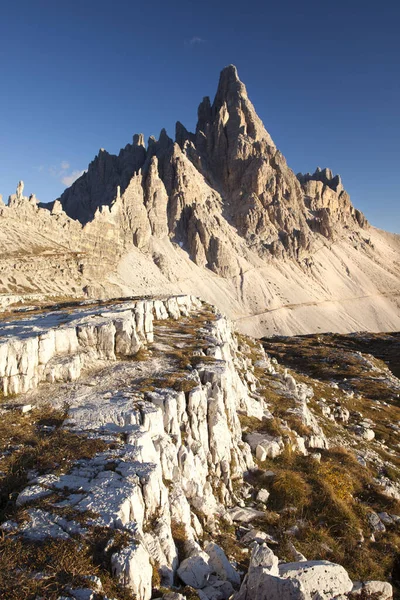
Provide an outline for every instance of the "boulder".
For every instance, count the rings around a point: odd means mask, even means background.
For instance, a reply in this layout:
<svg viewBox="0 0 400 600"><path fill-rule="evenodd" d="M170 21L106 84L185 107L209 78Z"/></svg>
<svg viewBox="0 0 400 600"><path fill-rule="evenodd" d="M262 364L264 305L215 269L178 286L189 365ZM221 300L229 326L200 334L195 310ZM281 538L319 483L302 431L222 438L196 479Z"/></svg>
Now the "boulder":
<svg viewBox="0 0 400 600"><path fill-rule="evenodd" d="M254 509L250 507L241 507L237 506L231 509L230 509L228 514L231 516L232 520L237 522L244 523L248 523L257 518L263 517L265 512Z"/></svg>
<svg viewBox="0 0 400 600"><path fill-rule="evenodd" d="M347 593L352 589L353 585L348 574L342 566L326 561L306 561L280 565L279 570L280 577L284 580L289 580L298 594L296 597L302 600L331 600Z"/></svg>
<svg viewBox="0 0 400 600"><path fill-rule="evenodd" d="M381 513L377 513L379 518L383 524L384 523L386 525L392 525L396 522L395 521L391 515L390 515L386 512L379 512Z"/></svg>
<svg viewBox="0 0 400 600"><path fill-rule="evenodd" d="M209 542L205 548L205 552L209 555L209 564L213 570L222 580L227 580L235 586L240 585L240 576L231 564L222 548L213 542Z"/></svg>
<svg viewBox="0 0 400 600"><path fill-rule="evenodd" d="M386 528L384 524L376 512L370 512L367 517L368 521L374 532L382 533L386 531Z"/></svg>
<svg viewBox="0 0 400 600"><path fill-rule="evenodd" d="M281 437L276 437L266 434L254 433L246 434L246 441L250 446L253 451L255 451L256 457L259 461L263 462L266 458L270 458L274 459L282 453L284 448L284 445Z"/></svg>
<svg viewBox="0 0 400 600"><path fill-rule="evenodd" d="M199 596L201 600L228 600L234 594L234 589L229 581L222 581L218 580L212 581L212 576L210 579L210 585L208 585L204 588L198 591Z"/></svg>
<svg viewBox="0 0 400 600"><path fill-rule="evenodd" d="M190 556L182 561L177 571L179 578L186 584L196 589L200 589L205 587L212 572L212 569L209 563L210 559L208 554L200 550L198 550Z"/></svg>
<svg viewBox="0 0 400 600"><path fill-rule="evenodd" d="M270 548L265 543L260 545L255 545L252 552L249 571L258 567L260 567L264 570L269 572L272 575L279 575L278 561L279 562L278 558Z"/></svg>
<svg viewBox="0 0 400 600"><path fill-rule="evenodd" d="M366 441L371 441L375 438L375 434L373 430L368 427L362 425L358 425L354 427L354 433Z"/></svg>
<svg viewBox="0 0 400 600"><path fill-rule="evenodd" d="M260 502L264 504L266 504L268 500L270 495L269 491L263 488L259 490L256 498L258 502Z"/></svg>
<svg viewBox="0 0 400 600"><path fill-rule="evenodd" d="M149 555L143 546L132 543L127 547L116 553L111 556L112 573L119 581L123 586L130 588L138 600L150 600L152 591L152 573L153 571Z"/></svg>
<svg viewBox="0 0 400 600"><path fill-rule="evenodd" d="M330 600L342 598L352 590L353 585L346 571L342 566L326 561L309 561L290 563L278 565L278 559L266 545L253 548L249 571L235 599L236 600Z"/></svg>
<svg viewBox="0 0 400 600"><path fill-rule="evenodd" d="M392 600L393 596L393 589L391 584L387 582L379 581L372 581L358 582L354 583L352 591L352 595L362 595L368 597L372 597L375 593L380 600Z"/></svg>
<svg viewBox="0 0 400 600"><path fill-rule="evenodd" d="M256 542L259 544L267 543L268 544L278 544L278 541L276 540L270 535L260 530L255 529L251 529L250 531L245 534L241 540L242 543L246 545L250 545Z"/></svg>

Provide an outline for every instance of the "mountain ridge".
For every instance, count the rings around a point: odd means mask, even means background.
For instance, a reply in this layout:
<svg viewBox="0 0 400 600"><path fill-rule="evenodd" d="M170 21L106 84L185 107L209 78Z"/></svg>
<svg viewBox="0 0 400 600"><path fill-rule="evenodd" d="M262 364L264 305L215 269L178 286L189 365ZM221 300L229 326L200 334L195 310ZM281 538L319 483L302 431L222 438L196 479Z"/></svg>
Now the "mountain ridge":
<svg viewBox="0 0 400 600"><path fill-rule="evenodd" d="M172 292L196 294L215 304L249 333L258 336L274 333L309 333L318 331L393 330L400 328L400 236L391 236L372 227L361 212L354 207L338 176L327 169L318 169L312 174L294 174L264 127L234 66L222 70L214 100L205 97L199 105L196 130L193 134L177 121L175 142L162 130L158 140L150 136L146 148L143 134L137 134L116 156L101 149L84 174L51 205L52 218L45 216L47 230L59 240L58 225L74 231L71 249L82 249L84 267L78 265L77 288L90 297L109 297L124 294ZM10 205L2 210L4 215L25 210L29 200L11 197Z"/></svg>

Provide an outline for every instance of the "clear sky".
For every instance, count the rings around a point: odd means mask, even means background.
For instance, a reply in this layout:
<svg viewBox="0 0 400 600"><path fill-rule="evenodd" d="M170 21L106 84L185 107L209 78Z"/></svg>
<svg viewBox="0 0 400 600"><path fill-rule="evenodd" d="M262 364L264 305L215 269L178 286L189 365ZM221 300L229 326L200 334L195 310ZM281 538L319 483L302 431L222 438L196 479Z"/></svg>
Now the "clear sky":
<svg viewBox="0 0 400 600"><path fill-rule="evenodd" d="M340 174L353 202L374 225L400 233L400 144L400 2L396 0L275 1L259 0L190 1L80 0L2 0L0 14L0 191L5 199L14 192L19 179L25 180L25 193L34 192L44 203L56 199L76 174L84 170L102 146L115 154L138 132L157 136L163 126L173 138L176 119L193 131L196 121L198 105L204 95L214 96L220 70L229 63L235 64L260 117L295 173L326 166Z"/></svg>

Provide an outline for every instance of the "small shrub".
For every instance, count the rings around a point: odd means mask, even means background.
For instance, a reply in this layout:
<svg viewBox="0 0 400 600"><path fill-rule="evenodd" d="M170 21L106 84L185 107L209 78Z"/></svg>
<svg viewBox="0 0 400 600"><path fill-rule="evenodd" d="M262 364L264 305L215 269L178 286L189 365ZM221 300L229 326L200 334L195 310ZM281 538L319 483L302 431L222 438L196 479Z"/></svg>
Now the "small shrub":
<svg viewBox="0 0 400 600"><path fill-rule="evenodd" d="M186 599L187 600L200 600L200 598L197 590L189 586L185 586L183 590L182 589L182 593Z"/></svg>
<svg viewBox="0 0 400 600"><path fill-rule="evenodd" d="M300 418L290 413L285 413L285 419L287 422L289 427L298 433L300 436L307 437L311 436L313 433L312 429L303 423Z"/></svg>
<svg viewBox="0 0 400 600"><path fill-rule="evenodd" d="M198 384L194 379L182 378L177 378L172 387L176 391L181 392L188 393L198 386Z"/></svg>
<svg viewBox="0 0 400 600"><path fill-rule="evenodd" d="M159 590L161 587L162 580L161 582L160 566L156 563L152 565L152 586L153 590Z"/></svg>
<svg viewBox="0 0 400 600"><path fill-rule="evenodd" d="M385 476L389 478L390 480L394 482L398 482L400 478L400 475L399 471L390 465L386 464L384 468L384 472Z"/></svg>
<svg viewBox="0 0 400 600"><path fill-rule="evenodd" d="M143 362L148 361L151 355L148 348L145 346L141 346L139 350L134 354L133 355L117 354L117 358L118 360L127 361L132 361Z"/></svg>
<svg viewBox="0 0 400 600"><path fill-rule="evenodd" d="M347 596L349 600L378 600L383 597L381 592L369 593L364 589L363 589L358 593L354 593L350 592Z"/></svg>
<svg viewBox="0 0 400 600"><path fill-rule="evenodd" d="M356 482L348 473L344 472L338 465L331 462L322 462L317 470L318 476L321 480L321 486L323 483L333 489L335 495L338 499L350 501L355 490Z"/></svg>
<svg viewBox="0 0 400 600"><path fill-rule="evenodd" d="M175 521L172 521L171 526L171 530L174 541L177 549L179 562L183 560L185 556L185 543L188 539L184 525Z"/></svg>
<svg viewBox="0 0 400 600"><path fill-rule="evenodd" d="M282 435L282 430L280 424L280 420L276 418L269 419L265 418L261 420L256 417L246 415L242 414L238 414L239 419L242 429L249 432L254 433L252 432L265 433L274 436L278 436Z"/></svg>
<svg viewBox="0 0 400 600"><path fill-rule="evenodd" d="M311 488L299 472L286 471L279 474L271 485L271 494L270 503L273 508L282 509L288 506L293 506L300 509L310 503Z"/></svg>

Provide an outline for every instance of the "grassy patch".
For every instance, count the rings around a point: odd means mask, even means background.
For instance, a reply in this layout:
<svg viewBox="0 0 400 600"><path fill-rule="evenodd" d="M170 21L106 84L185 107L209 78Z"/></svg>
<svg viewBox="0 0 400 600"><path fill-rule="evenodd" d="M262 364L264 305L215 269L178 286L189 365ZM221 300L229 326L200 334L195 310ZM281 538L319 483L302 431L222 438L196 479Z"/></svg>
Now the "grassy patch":
<svg viewBox="0 0 400 600"><path fill-rule="evenodd" d="M33 542L16 534L3 534L0 538L0 597L12 600L22 598L44 598L52 600L66 594L66 587L90 587L88 576L95 575L100 576L105 594L120 600L133 600L132 594L120 586L111 576L111 554L126 545L131 539L128 534L101 527L92 527L87 523L98 515L88 511L83 513L69 506L61 507L52 505L64 499L61 491L29 503L29 508L40 508L84 525L91 532L86 536L72 537L68 540L48 539L42 542ZM55 410L47 405L23 415L18 409L5 411L0 422L0 451L3 455L1 462L2 475L0 481L0 522L10 517L20 523L29 519L25 506L17 508L15 502L18 495L27 485L29 471L33 470L39 474L50 473L65 474L78 459L91 459L99 452L104 451L110 446L99 439L90 439L82 435L77 435L61 427L66 415L65 410Z"/></svg>
<svg viewBox="0 0 400 600"><path fill-rule="evenodd" d="M400 514L400 505L397 501L386 498L373 482L373 473L366 468L362 468L349 450L339 447L322 452L321 464L301 455L285 453L276 459L266 461L265 466L276 473L274 478L267 477L262 469L251 471L245 477L256 489L266 487L271 493L268 504L271 509L279 511L280 515L266 511L266 518L257 522L258 527L273 535L279 540L278 555L285 560L292 560L285 530L302 520L306 526L300 528L295 541L295 547L310 560L325 559L344 565L353 580L374 579L388 580L400 548L400 532L397 526L389 527L386 533L376 535L376 542L370 542L371 529L367 517L370 510ZM359 545L360 531L364 533L365 541ZM292 505L297 511L284 511Z"/></svg>
<svg viewBox="0 0 400 600"><path fill-rule="evenodd" d="M285 419L289 427L295 431L301 436L307 437L313 435L312 429L303 423L299 417L295 415L290 413L285 413Z"/></svg>
<svg viewBox="0 0 400 600"><path fill-rule="evenodd" d="M134 354L129 356L125 355L121 355L117 354L117 359L125 361L128 360L140 362L144 362L148 360L151 356L151 354L148 347L144 346L140 346L142 347Z"/></svg>
<svg viewBox="0 0 400 600"><path fill-rule="evenodd" d="M153 392L159 389L172 389L176 391L188 393L196 387L198 386L198 382L195 380L187 377L187 375L177 372L173 372L169 373L166 373L163 378L146 378L140 381L139 388L142 393Z"/></svg>
<svg viewBox="0 0 400 600"><path fill-rule="evenodd" d="M269 505L274 509L281 509L292 506L299 509L302 509L311 502L311 487L300 473L287 470L289 471L282 471L274 480L271 487L271 495L269 501Z"/></svg>
<svg viewBox="0 0 400 600"><path fill-rule="evenodd" d="M133 600L134 595L119 585L111 576L111 554L127 544L126 534L103 528L97 528L86 538L62 540L49 538L43 542L32 542L16 536L3 536L0 540L0 597L12 600L43 598L55 600L61 595L66 595L66 587L91 587L89 576L95 575L100 577L105 594L120 600ZM105 548L108 543L108 549L105 553ZM110 544L111 535L113 538Z"/></svg>
<svg viewBox="0 0 400 600"><path fill-rule="evenodd" d="M255 432L259 433L263 433L274 436L278 436L282 435L282 429L280 424L280 420L275 418L269 419L264 418L261 420L256 417L254 417L242 414L238 414L239 420L243 431L248 432L254 433Z"/></svg>
<svg viewBox="0 0 400 600"><path fill-rule="evenodd" d="M185 586L181 592L187 600L200 600L200 598L198 594L198 591L190 586Z"/></svg>
<svg viewBox="0 0 400 600"><path fill-rule="evenodd" d="M89 459L99 452L103 451L109 446L100 439L90 439L84 436L74 434L60 427L65 418L65 411L53 409L46 406L23 415L19 410L11 410L4 412L0 421L0 452L3 456L1 461L0 494L0 522L11 516L15 510L15 502L17 495L27 486L28 471L34 469L38 474L67 472L71 465L79 459Z"/></svg>

